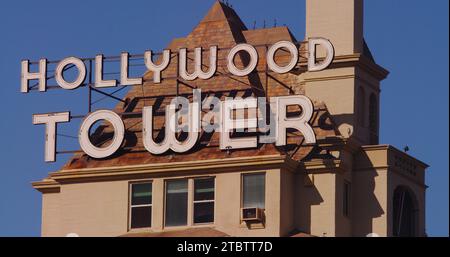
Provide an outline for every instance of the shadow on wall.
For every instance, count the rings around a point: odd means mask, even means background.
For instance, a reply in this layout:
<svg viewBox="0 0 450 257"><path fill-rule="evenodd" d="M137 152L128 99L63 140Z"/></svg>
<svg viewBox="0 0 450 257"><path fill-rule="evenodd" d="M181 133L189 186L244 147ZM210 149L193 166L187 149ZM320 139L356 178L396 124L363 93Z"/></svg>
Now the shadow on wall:
<svg viewBox="0 0 450 257"><path fill-rule="evenodd" d="M352 185L353 189L352 192L352 203L353 207L352 218L352 228L353 236L366 236L371 233L375 233L378 231L374 231L374 226L388 226L387 221L385 222L380 221L380 224L374 224L374 219L378 218L386 214L377 197L375 190L376 190L376 185L375 181L380 174L376 169L372 168L374 164L370 160L366 153L362 150L356 160L359 164L362 164L363 169L359 170L353 172ZM384 189L377 193L380 194L387 194L387 184L381 180L381 184L378 186ZM391 201L388 197L386 201ZM386 227L384 231L388 231ZM377 196L382 197L381 195Z"/></svg>
<svg viewBox="0 0 450 257"><path fill-rule="evenodd" d="M341 131L344 137L345 136L353 136L354 134L354 130L353 125L349 125L352 124L354 124L354 114L340 114L336 115L332 115L332 118L338 129L338 131Z"/></svg>
<svg viewBox="0 0 450 257"><path fill-rule="evenodd" d="M378 224L374 221L386 214L376 195L376 180L379 174L374 168L368 168L367 169L355 171L352 175L350 213L351 220L348 224L342 223L342 219L338 218L343 216L342 210L343 198L338 196L334 193L330 200L326 199L327 201L334 200L336 205L334 217L325 215L333 215L332 211L329 207L323 206L323 211L319 211L323 217L336 222L335 229L336 236L357 236L364 237L371 233L382 233L383 229L374 230L374 227L388 226L388 224L380 220ZM317 236L324 236L317 231L312 231L312 221L317 222L322 222L316 218L311 218L313 206L324 205L323 191L327 186L334 187L335 185L317 184L318 181L314 182L314 177L303 173L297 175L296 181L300 184L296 188L296 200L295 217L297 217L297 221L296 225L298 230L310 234ZM358 158L359 163L364 163L364 167L372 167L373 165L364 152ZM336 187L343 187L343 180L334 179L336 183ZM331 163L326 165L328 170L332 170L335 168ZM381 181L380 187L386 187L386 184ZM380 190L387 195L387 188ZM317 181L317 176L321 176L321 174L315 174ZM333 192L343 192L337 189ZM351 226L346 229L342 226Z"/></svg>
<svg viewBox="0 0 450 257"><path fill-rule="evenodd" d="M297 225L298 229L306 233L311 234L311 213L313 205L319 205L324 202L324 200L320 193L314 185L314 183L308 175L303 173L298 175L297 179L298 183L303 183L303 185L298 186L297 189L301 189L296 192L297 200L300 204L296 205L298 207L295 209L296 213L295 217L298 217L300 222Z"/></svg>

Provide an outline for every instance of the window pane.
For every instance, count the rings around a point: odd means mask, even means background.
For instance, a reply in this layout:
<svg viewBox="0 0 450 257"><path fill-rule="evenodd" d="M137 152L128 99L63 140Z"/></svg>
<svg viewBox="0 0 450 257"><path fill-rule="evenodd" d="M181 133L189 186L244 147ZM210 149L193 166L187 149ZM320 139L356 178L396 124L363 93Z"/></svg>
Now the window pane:
<svg viewBox="0 0 450 257"><path fill-rule="evenodd" d="M210 178L206 179L195 179L194 182L194 193L195 191L194 197L194 201L209 200L214 200L214 178Z"/></svg>
<svg viewBox="0 0 450 257"><path fill-rule="evenodd" d="M253 174L249 175L243 175L243 207L245 208L252 207L265 208L265 174Z"/></svg>
<svg viewBox="0 0 450 257"><path fill-rule="evenodd" d="M151 227L151 210L152 210L151 206L148 206L144 207L132 207L131 210L131 227L132 229L137 228Z"/></svg>
<svg viewBox="0 0 450 257"><path fill-rule="evenodd" d="M194 223L210 223L214 222L214 202L203 202L201 203L195 203L194 206Z"/></svg>
<svg viewBox="0 0 450 257"><path fill-rule="evenodd" d="M151 204L152 202L152 184L150 183L140 183L138 184L132 184L132 196L131 203L132 205Z"/></svg>
<svg viewBox="0 0 450 257"><path fill-rule="evenodd" d="M187 214L188 188L188 184L187 180L176 180L172 181L168 181L166 185L166 201L165 226L179 226L187 224Z"/></svg>

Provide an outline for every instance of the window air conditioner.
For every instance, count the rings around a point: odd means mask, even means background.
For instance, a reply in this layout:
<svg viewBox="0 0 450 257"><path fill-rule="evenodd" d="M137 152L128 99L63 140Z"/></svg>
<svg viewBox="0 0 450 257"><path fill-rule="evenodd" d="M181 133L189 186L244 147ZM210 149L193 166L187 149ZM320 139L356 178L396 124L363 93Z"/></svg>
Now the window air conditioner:
<svg viewBox="0 0 450 257"><path fill-rule="evenodd" d="M251 207L249 208L241 208L241 220L244 221L262 221L262 209L255 207Z"/></svg>

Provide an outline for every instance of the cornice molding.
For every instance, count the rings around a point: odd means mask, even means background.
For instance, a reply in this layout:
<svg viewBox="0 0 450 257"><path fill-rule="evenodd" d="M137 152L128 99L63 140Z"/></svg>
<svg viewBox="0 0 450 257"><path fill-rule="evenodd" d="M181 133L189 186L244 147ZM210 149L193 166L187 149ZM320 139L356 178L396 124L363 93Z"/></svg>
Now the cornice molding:
<svg viewBox="0 0 450 257"><path fill-rule="evenodd" d="M299 167L307 173L333 173L337 171L340 172L344 172L345 170L344 166L342 165L342 161L338 159L316 159L318 160L313 160L305 162L302 162Z"/></svg>
<svg viewBox="0 0 450 257"><path fill-rule="evenodd" d="M340 160L314 160L303 162L298 162L285 155L271 155L267 156L244 157L183 162L139 165L76 169L59 171L50 173L48 178L37 182L33 182L32 185L35 189L43 193L59 192L61 184L70 183L76 183L102 181L108 181L122 179L133 179L151 174L156 175L164 174L165 175L177 175L188 172L197 171L200 173L217 173L234 171L238 171L246 169L272 169L276 168L291 172L313 172L315 173L344 171Z"/></svg>
<svg viewBox="0 0 450 257"><path fill-rule="evenodd" d="M356 54L335 56L332 63L328 69L338 68L343 67L358 67L366 71L380 81L385 79L388 75L389 71L385 69L371 60L365 56L359 53L354 53ZM317 78L305 78L306 82L316 81L337 79L356 78L355 75L346 75L344 76L333 76ZM305 62L301 62L299 66L305 66L308 64ZM300 70L306 72L305 68ZM319 62L322 58L318 58Z"/></svg>
<svg viewBox="0 0 450 257"><path fill-rule="evenodd" d="M298 162L285 155L271 155L265 156L244 157L193 161L156 164L135 165L93 168L74 169L68 170L62 170L50 173L48 178L37 182L32 183L34 188L42 192L51 188L59 188L61 183L67 183L86 182L112 180L130 178L151 174L155 175L161 173L167 174L174 173L179 173L195 171L213 173L223 172L233 170L239 170L252 168L257 169L266 169L281 168L291 171L295 171L298 166Z"/></svg>

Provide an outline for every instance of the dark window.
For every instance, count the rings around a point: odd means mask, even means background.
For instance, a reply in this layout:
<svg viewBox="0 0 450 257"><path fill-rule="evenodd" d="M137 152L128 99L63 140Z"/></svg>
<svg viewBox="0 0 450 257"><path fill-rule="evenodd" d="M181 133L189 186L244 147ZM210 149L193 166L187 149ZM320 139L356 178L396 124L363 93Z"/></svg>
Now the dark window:
<svg viewBox="0 0 450 257"><path fill-rule="evenodd" d="M344 216L349 217L350 215L350 211L351 193L351 186L349 182L345 181L344 183L343 194L343 212Z"/></svg>
<svg viewBox="0 0 450 257"><path fill-rule="evenodd" d="M203 178L201 179L195 179L194 182L194 223L210 223L214 222L214 202L215 196L214 187L215 185L214 178L209 178L205 179Z"/></svg>
<svg viewBox="0 0 450 257"><path fill-rule="evenodd" d="M398 187L394 192L393 207L394 205L393 213L394 225L393 223L394 236L405 237L416 236L416 228L417 216L416 218L417 211L415 206L414 198L412 194L407 188L403 187Z"/></svg>
<svg viewBox="0 0 450 257"><path fill-rule="evenodd" d="M166 197L165 220L165 226L180 226L187 225L188 195L188 179L183 179L181 180L174 180L166 182Z"/></svg>
<svg viewBox="0 0 450 257"><path fill-rule="evenodd" d="M130 229L140 228L151 227L152 203L152 183L135 183L131 184L130 215Z"/></svg>
<svg viewBox="0 0 450 257"><path fill-rule="evenodd" d="M243 208L250 208L255 207L263 209L265 208L265 174L244 174L243 177Z"/></svg>
<svg viewBox="0 0 450 257"><path fill-rule="evenodd" d="M363 127L365 126L366 109L365 90L361 87L359 87L357 99L357 120L359 125Z"/></svg>
<svg viewBox="0 0 450 257"><path fill-rule="evenodd" d="M378 107L376 95L372 93L370 96L369 103L369 121L370 139L370 143L373 144L378 144Z"/></svg>

